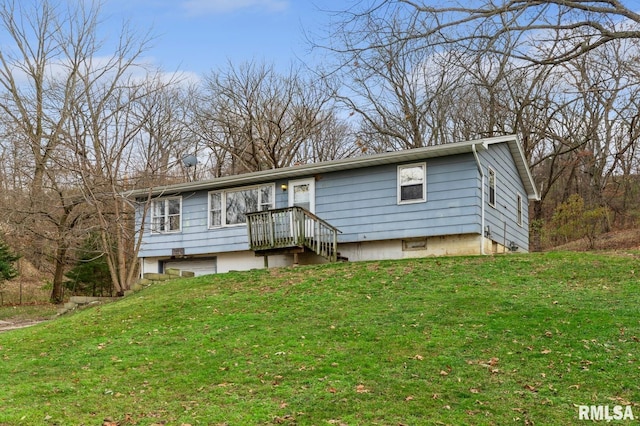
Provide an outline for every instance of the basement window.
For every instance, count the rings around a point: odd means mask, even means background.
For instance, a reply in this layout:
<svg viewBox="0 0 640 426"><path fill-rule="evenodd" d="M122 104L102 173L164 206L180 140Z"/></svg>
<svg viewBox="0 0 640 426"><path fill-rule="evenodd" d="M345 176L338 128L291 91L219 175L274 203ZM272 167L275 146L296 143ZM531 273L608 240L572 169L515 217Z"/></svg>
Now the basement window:
<svg viewBox="0 0 640 426"><path fill-rule="evenodd" d="M422 237L424 238L420 238L404 239L402 241L402 251L408 251L427 250L427 237Z"/></svg>

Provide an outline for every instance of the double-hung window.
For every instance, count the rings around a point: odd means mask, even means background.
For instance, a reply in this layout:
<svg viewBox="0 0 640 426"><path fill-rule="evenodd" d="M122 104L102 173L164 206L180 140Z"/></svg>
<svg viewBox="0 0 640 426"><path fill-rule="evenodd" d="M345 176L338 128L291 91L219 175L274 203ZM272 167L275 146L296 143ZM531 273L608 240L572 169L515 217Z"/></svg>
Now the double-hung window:
<svg viewBox="0 0 640 426"><path fill-rule="evenodd" d="M182 201L181 197L174 197L170 198L166 198L153 201L151 207L151 233L162 233L179 232L181 229L181 221Z"/></svg>
<svg viewBox="0 0 640 426"><path fill-rule="evenodd" d="M517 194L516 207L516 217L517 225L519 226L523 226L523 198L521 194Z"/></svg>
<svg viewBox="0 0 640 426"><path fill-rule="evenodd" d="M496 174L495 170L489 168L489 201L489 205L493 207L496 207L496 189L497 185L496 180L497 182Z"/></svg>
<svg viewBox="0 0 640 426"><path fill-rule="evenodd" d="M275 185L272 184L258 186L248 187L212 192L209 195L209 227L216 227L242 224L246 223L246 214L251 212L262 211L274 208L275 194Z"/></svg>
<svg viewBox="0 0 640 426"><path fill-rule="evenodd" d="M403 204L421 202L426 201L426 163L417 163L398 166L397 173L397 181L398 185L397 192L397 200L398 204Z"/></svg>

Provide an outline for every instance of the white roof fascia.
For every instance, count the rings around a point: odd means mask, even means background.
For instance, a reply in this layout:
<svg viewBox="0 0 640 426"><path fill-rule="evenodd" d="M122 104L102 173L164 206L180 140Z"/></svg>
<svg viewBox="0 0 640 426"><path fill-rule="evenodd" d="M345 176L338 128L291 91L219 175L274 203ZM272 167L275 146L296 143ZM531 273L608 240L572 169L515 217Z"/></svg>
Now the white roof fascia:
<svg viewBox="0 0 640 426"><path fill-rule="evenodd" d="M540 197L532 175L521 144L519 138L515 135L507 137L499 137L487 139L488 144L507 142L511 153L526 191L529 200L539 201Z"/></svg>

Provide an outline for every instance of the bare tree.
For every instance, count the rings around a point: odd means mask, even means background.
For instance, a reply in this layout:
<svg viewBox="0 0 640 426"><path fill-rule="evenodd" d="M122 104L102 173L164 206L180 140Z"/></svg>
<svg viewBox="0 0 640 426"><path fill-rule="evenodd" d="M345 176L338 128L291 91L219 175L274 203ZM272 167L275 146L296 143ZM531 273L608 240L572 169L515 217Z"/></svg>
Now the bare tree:
<svg viewBox="0 0 640 426"><path fill-rule="evenodd" d="M206 77L194 123L195 132L221 160L229 163L223 173L236 173L277 168L292 165L298 161L305 161L299 155L305 145L313 142L325 121L332 116L326 112L331 108L331 98L322 81L315 81L302 75L300 70L293 68L286 74L280 74L274 67L263 64L249 63L236 67L230 64L225 71L213 72Z"/></svg>
<svg viewBox="0 0 640 426"><path fill-rule="evenodd" d="M188 155L196 155L200 152L205 153L206 147L193 132L191 128L194 114L196 107L198 94L196 86L183 81L180 75L176 75L170 80L158 78L152 78L145 81L144 91L145 95L136 102L137 120L142 126L138 148L134 153L138 163L136 167L138 175L146 175L147 186L172 183L176 181L195 180L205 175L205 167L184 167L181 159Z"/></svg>
<svg viewBox="0 0 640 426"><path fill-rule="evenodd" d="M465 46L476 51L485 51L488 46L496 53L508 55L514 58L545 64L557 64L576 58L615 40L626 39L636 39L640 37L640 14L618 0L552 0L540 1L518 0L484 0L477 2L464 2L456 0L445 0L436 4L423 0L376 0L359 8L355 6L346 11L341 31L346 28L362 40L362 29L374 16L378 17L387 15L401 9L412 23L401 37L405 40L418 39L427 44L436 36L435 45ZM515 49L501 50L502 45L500 41L504 37L523 40ZM384 46L384 44L361 45L359 49L364 50Z"/></svg>
<svg viewBox="0 0 640 426"><path fill-rule="evenodd" d="M137 275L137 253L142 242L142 224L136 224L134 206L123 195L128 186L151 185L167 183L166 172L172 166L167 159L180 141L182 122L174 118L166 100L174 93L175 81L165 80L161 74L147 74L135 63L143 51L144 44L140 44L135 38L124 37L113 60L97 69L89 63L81 69L82 91L74 105L74 113L66 128L66 147L75 154L61 163L80 177L78 184L94 220L93 227L100 236L103 252L110 272L114 290L119 295L128 290ZM158 150L150 150L146 144L148 140L168 141L157 146ZM150 196L142 204L142 210L148 209ZM142 154L146 161L141 168L138 160Z"/></svg>
<svg viewBox="0 0 640 426"><path fill-rule="evenodd" d="M61 130L70 113L75 96L78 79L78 57L86 54L84 45L76 45L74 50L66 43L81 36L82 29L95 25L95 11L93 7L62 11L61 7L46 1L37 6L26 2L4 1L0 6L0 24L13 43L14 49L0 51L0 84L2 89L0 106L5 117L6 128L17 132L13 142L27 148L21 152L29 156L22 158L24 168L29 170L27 179L30 191L27 199L18 215L24 229L35 234L32 240L39 248L36 255L51 254L55 271L51 299L58 303L62 298L62 280L67 258L69 230L79 222L71 218L77 206L76 202L67 202L66 188L56 182L56 177L49 168L61 142ZM51 243L52 250L48 250L43 242ZM74 18L68 19L62 15L67 12Z"/></svg>
<svg viewBox="0 0 640 426"><path fill-rule="evenodd" d="M451 139L444 129L450 124L445 112L452 106L453 94L462 76L449 66L457 60L456 56L429 47L429 43L435 44L435 35L428 40L407 37L407 30L416 24L415 18L407 14L405 9L398 8L394 10L387 8L385 12L362 15L358 21L347 20L333 33L330 46L326 46L334 53L335 62L324 71L328 75L335 74L342 85L335 95L352 114L356 114L361 121L359 136L363 143L376 151L413 148L447 142Z"/></svg>
<svg viewBox="0 0 640 426"><path fill-rule="evenodd" d="M14 48L0 51L0 93L4 133L15 132L12 141L15 150L23 154L20 164L20 181L28 185L29 193L22 193L13 208L14 225L23 230L27 239L36 247L35 256L49 255L53 264L53 284L51 301L62 301L64 273L79 238L85 235L92 211L82 191L83 187L71 160L83 158L94 167L86 170L97 176L104 176L104 172L121 165L109 162L114 158L105 155L113 146L95 132L105 130L97 125L104 111L110 108L117 110L119 99L111 95L121 81L131 78L128 74L148 41L147 37L139 38L124 28L111 56L104 56L105 44L96 38L100 12L100 3L56 3L52 1L21 1L5 0L0 5L0 27L10 38ZM92 190L102 191L115 189L96 178L91 181Z"/></svg>

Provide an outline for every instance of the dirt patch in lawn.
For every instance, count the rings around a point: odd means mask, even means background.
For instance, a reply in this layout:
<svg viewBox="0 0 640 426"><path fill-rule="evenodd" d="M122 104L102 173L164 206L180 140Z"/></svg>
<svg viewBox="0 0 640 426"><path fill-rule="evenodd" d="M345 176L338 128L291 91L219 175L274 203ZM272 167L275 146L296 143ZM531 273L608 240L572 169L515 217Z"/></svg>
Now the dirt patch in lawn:
<svg viewBox="0 0 640 426"><path fill-rule="evenodd" d="M4 321L0 320L0 333L7 331L28 327L41 323L48 320L30 320L8 321Z"/></svg>

